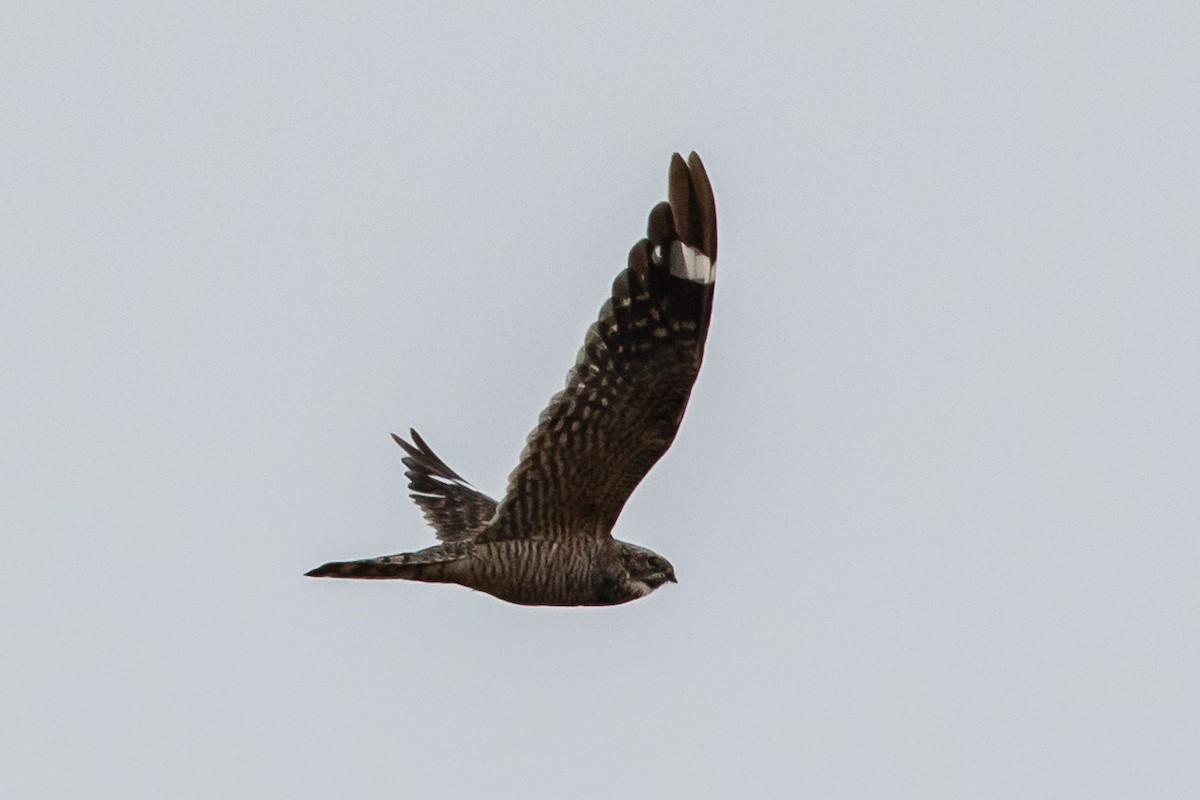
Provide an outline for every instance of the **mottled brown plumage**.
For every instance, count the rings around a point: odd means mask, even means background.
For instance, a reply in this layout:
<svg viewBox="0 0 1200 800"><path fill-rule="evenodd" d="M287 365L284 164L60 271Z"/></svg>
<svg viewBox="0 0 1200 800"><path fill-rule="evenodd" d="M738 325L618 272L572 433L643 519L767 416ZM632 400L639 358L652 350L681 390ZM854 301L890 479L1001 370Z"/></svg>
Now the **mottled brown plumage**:
<svg viewBox="0 0 1200 800"><path fill-rule="evenodd" d="M514 603L537 605L609 605L642 597L676 576L669 562L651 551L612 538L612 528L632 491L673 442L701 364L712 306L717 250L716 210L711 187L699 157L693 152L686 162L676 153L671 160L668 201L657 205L650 213L647 238L635 244L580 352L563 388L540 415L500 504L474 489L437 456L414 430L411 443L392 435L404 450L410 491L442 543L418 552L325 565L307 573L312 576L413 580L462 584Z"/></svg>
<svg viewBox="0 0 1200 800"><path fill-rule="evenodd" d="M422 510L426 519L435 530L437 536L441 541L454 542L468 540L479 534L495 514L497 502L471 486L440 459L413 428L409 431L414 444L410 444L393 433L392 438L408 454L402 461L408 469L405 474L409 481L410 496Z"/></svg>

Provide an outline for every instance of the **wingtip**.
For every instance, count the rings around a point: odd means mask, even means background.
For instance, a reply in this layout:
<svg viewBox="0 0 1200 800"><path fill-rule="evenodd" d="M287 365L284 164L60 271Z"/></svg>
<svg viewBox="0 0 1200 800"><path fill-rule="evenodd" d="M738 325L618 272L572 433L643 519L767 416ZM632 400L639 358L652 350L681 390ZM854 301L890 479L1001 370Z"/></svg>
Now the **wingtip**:
<svg viewBox="0 0 1200 800"><path fill-rule="evenodd" d="M405 453L410 457L419 457L420 450L393 432L391 436L395 443L400 446ZM414 436L416 442L419 447L423 444L419 438ZM410 429L410 435L416 433ZM407 465L407 459L404 459L404 460Z"/></svg>
<svg viewBox="0 0 1200 800"><path fill-rule="evenodd" d="M429 451L430 449L418 432L413 428L410 427L410 435L414 444L423 451Z"/></svg>
<svg viewBox="0 0 1200 800"><path fill-rule="evenodd" d="M686 161L679 153L673 153L669 173L669 198L676 232L684 242L700 249L714 264L717 259L717 232L715 199L709 179L699 154L692 150Z"/></svg>

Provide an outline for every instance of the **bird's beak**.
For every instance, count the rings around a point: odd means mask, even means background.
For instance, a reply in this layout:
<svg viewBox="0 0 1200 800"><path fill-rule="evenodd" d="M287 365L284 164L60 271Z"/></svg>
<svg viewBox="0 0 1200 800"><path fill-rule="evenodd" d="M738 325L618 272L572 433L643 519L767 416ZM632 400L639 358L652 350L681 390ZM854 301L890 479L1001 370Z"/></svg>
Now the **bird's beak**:
<svg viewBox="0 0 1200 800"><path fill-rule="evenodd" d="M678 584L678 581L673 571L667 576L670 582Z"/></svg>

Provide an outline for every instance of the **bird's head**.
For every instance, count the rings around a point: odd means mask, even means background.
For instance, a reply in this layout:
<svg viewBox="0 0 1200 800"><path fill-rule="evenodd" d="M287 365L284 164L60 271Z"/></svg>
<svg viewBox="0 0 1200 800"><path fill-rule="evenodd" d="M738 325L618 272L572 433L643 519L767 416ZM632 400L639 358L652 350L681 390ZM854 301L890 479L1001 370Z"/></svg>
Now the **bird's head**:
<svg viewBox="0 0 1200 800"><path fill-rule="evenodd" d="M648 594L668 582L677 583L674 569L668 560L648 549L621 542L621 553L623 562L628 574L630 583L644 594Z"/></svg>

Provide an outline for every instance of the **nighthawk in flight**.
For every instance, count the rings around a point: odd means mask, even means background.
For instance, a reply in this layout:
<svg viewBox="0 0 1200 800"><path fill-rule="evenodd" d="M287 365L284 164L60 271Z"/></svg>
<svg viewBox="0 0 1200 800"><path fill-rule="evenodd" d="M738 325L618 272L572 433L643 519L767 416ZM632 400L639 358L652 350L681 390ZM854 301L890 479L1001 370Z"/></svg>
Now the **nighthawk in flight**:
<svg viewBox="0 0 1200 800"><path fill-rule="evenodd" d="M709 180L699 157L693 152L686 161L676 153L670 164L668 201L657 204L649 215L647 238L636 243L587 337L565 386L540 416L499 503L475 489L437 456L414 430L411 443L392 435L404 451L410 491L442 543L416 552L325 565L310 571L309 576L369 579L397 579L460 584L510 602L531 605L613 605L635 600L676 579L671 563L651 550L614 539L611 531L629 495L674 441L700 367L712 309L717 253L716 207Z"/></svg>

